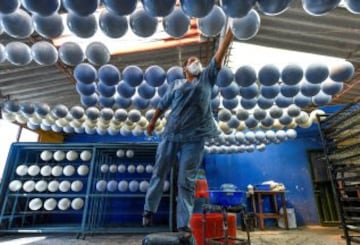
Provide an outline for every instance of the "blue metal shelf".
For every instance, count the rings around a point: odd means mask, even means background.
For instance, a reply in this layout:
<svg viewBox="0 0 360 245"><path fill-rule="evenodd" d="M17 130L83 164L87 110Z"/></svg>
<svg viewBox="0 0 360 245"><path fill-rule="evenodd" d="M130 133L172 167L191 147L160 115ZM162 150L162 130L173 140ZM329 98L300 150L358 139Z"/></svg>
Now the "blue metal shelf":
<svg viewBox="0 0 360 245"><path fill-rule="evenodd" d="M113 164L118 165L123 164L127 167L131 164L136 167L140 164L144 166L154 164L157 144L153 143L133 143L99 144L50 144L28 143L16 143L11 146L0 187L0 221L3 225L0 232L42 233L46 232L57 233L75 233L84 235L91 233L146 233L154 231L171 231L173 203L170 190L164 194L159 210L156 227L146 228L140 226L145 193L140 191L132 192L128 191L124 192L117 191L113 192L100 192L96 190L96 181L101 180L117 180L135 180L139 181L150 180L151 174L145 171L141 173L119 173L101 172L99 167L103 164ZM8 187L11 180L19 180L23 183L29 180L37 181L42 180L48 181L55 180L60 182L64 180L72 181L79 180L84 184L81 192L52 192L48 191L42 192L33 191L28 193L22 190L15 192L10 191ZM33 176L28 175L20 176L16 174L16 168L20 165L37 165L41 167L45 165L53 166L58 165L63 167L70 164L76 168L84 163L90 168L87 176L80 176L76 172L71 176ZM29 209L29 202L34 198L39 198L43 201L48 198L54 198L57 202L62 198L67 198L71 201L75 198L82 198L84 205L80 210L74 210L70 207L66 210L61 210L57 207L52 211L45 210L43 206L37 211ZM40 158L40 153L45 150L54 152L58 150L67 151L73 150L79 153L84 150L90 151L93 155L89 161L76 160L72 161L64 160L60 162L54 160L44 161ZM120 158L116 156L117 149L132 150L136 153L133 158Z"/></svg>

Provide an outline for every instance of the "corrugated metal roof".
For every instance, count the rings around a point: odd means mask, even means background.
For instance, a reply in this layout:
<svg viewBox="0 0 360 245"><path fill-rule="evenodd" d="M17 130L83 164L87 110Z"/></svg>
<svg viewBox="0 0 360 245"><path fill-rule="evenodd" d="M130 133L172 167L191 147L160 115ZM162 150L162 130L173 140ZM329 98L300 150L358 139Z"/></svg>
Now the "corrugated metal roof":
<svg viewBox="0 0 360 245"><path fill-rule="evenodd" d="M336 96L332 103L348 103L360 97L359 77L360 53L359 47L360 33L360 16L351 13L345 9L339 7L324 16L311 16L303 10L300 0L294 1L290 8L282 14L277 16L266 16L261 13L261 27L256 37L246 42L260 45L332 56L344 58L353 63L357 69L355 77L345 87L344 92ZM72 76L73 67L67 67L60 63L52 66L38 66L33 61L30 65L23 67L17 67L6 63L0 64L0 98L13 99L19 101L44 102L54 105L59 103L71 106L80 102ZM127 65L134 64L144 69L151 65L157 64L166 69L172 66L181 64L183 58L193 55L200 56L206 62L214 53L216 40L210 39L202 42L180 47L138 53L113 56L110 61L122 71ZM1 34L0 41L3 45L12 40L5 34ZM31 43L31 39L26 41Z"/></svg>

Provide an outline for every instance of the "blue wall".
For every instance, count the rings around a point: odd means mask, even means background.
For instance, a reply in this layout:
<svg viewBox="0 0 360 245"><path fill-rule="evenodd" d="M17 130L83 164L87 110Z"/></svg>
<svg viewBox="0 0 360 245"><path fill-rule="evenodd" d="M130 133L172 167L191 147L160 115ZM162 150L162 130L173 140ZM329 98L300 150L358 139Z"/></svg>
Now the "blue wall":
<svg viewBox="0 0 360 245"><path fill-rule="evenodd" d="M267 146L264 152L245 153L228 155L223 154L211 155L207 155L204 159L204 166L209 187L218 187L223 183L232 183L236 185L241 189L246 190L247 184L258 184L264 181L271 180L285 184L287 190L289 191L286 197L288 205L295 209L296 216L298 225L302 225L319 224L319 219L316 208L307 153L308 150L318 149L322 149L321 142L318 131L317 125L313 125L310 129L305 129L297 128L298 136L296 140L291 140L278 144L272 144ZM100 136L90 135L75 135L66 137L65 142L98 142L153 141L153 138L143 137Z"/></svg>
<svg viewBox="0 0 360 245"><path fill-rule="evenodd" d="M245 153L229 155L222 154L206 156L204 162L209 187L217 188L224 183L233 183L241 189L246 190L248 184L256 185L269 180L283 183L289 192L286 194L287 204L295 209L297 221L297 225L302 225L319 224L319 218L317 212L314 196L307 151L311 149L321 149L321 143L316 134L313 136L300 137L295 140L290 140L280 144L272 144L267 146L264 152Z"/></svg>

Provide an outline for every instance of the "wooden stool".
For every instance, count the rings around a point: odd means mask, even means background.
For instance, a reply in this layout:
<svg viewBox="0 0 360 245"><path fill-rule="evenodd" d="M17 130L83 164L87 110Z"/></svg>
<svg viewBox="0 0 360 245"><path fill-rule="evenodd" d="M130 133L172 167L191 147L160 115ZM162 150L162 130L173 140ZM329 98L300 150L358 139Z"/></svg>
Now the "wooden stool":
<svg viewBox="0 0 360 245"><path fill-rule="evenodd" d="M145 237L142 242L142 245L197 245L193 236L189 237L185 237L183 233L177 232L159 232L161 233L156 233L150 234Z"/></svg>

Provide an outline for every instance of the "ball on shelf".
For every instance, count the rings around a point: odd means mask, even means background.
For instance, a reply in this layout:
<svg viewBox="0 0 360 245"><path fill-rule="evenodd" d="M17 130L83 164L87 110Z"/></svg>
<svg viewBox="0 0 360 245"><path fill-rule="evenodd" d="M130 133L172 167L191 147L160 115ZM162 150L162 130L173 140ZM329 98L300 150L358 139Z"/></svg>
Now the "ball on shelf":
<svg viewBox="0 0 360 245"><path fill-rule="evenodd" d="M12 180L9 184L9 190L13 192L17 192L17 191L21 190L22 186L22 182L19 180Z"/></svg>
<svg viewBox="0 0 360 245"><path fill-rule="evenodd" d="M69 191L71 187L71 185L70 181L66 180L64 180L60 182L59 186L59 190L62 192L64 192L64 193Z"/></svg>
<svg viewBox="0 0 360 245"><path fill-rule="evenodd" d="M51 211L55 209L57 205L57 202L55 198L49 198L45 200L44 205L44 209L48 211Z"/></svg>
<svg viewBox="0 0 360 245"><path fill-rule="evenodd" d="M76 180L72 182L71 185L71 190L74 192L78 192L82 190L83 186L83 185L82 181L78 180Z"/></svg>
<svg viewBox="0 0 360 245"><path fill-rule="evenodd" d="M38 192L43 192L47 190L48 189L48 185L47 181L43 180L40 180L36 182L35 186L35 190Z"/></svg>
<svg viewBox="0 0 360 245"><path fill-rule="evenodd" d="M69 198L61 198L58 203L58 205L57 205L59 209L64 211L68 209L70 206L71 202Z"/></svg>
<svg viewBox="0 0 360 245"><path fill-rule="evenodd" d="M58 150L54 152L53 157L55 161L63 161L65 159L65 155L64 151Z"/></svg>
<svg viewBox="0 0 360 245"><path fill-rule="evenodd" d="M139 182L135 180L131 180L129 183L129 190L132 192L137 192L139 188Z"/></svg>
<svg viewBox="0 0 360 245"><path fill-rule="evenodd" d="M78 175L82 176L86 176L89 172L89 167L86 165L83 164L81 165L77 168L77 171Z"/></svg>
<svg viewBox="0 0 360 245"><path fill-rule="evenodd" d="M39 166L34 164L34 165L29 166L28 170L28 174L31 176L37 176L40 172L40 168Z"/></svg>
<svg viewBox="0 0 360 245"><path fill-rule="evenodd" d="M113 180L110 180L107 184L107 190L110 192L115 192L117 189L118 185L117 181Z"/></svg>
<svg viewBox="0 0 360 245"><path fill-rule="evenodd" d="M25 176L28 172L28 167L26 165L22 164L23 165L19 165L16 169L16 174L20 176Z"/></svg>
<svg viewBox="0 0 360 245"><path fill-rule="evenodd" d="M42 200L39 198L34 198L30 200L29 205L29 209L35 211L39 210L39 208L40 210L43 204Z"/></svg>
<svg viewBox="0 0 360 245"><path fill-rule="evenodd" d="M57 192L59 189L59 182L57 180L53 180L49 182L48 185L48 191L53 192Z"/></svg>
<svg viewBox="0 0 360 245"><path fill-rule="evenodd" d="M68 177L73 175L75 171L75 170L74 166L70 165L66 165L63 169L63 172L64 176L68 176Z"/></svg>
<svg viewBox="0 0 360 245"><path fill-rule="evenodd" d="M56 177L57 177L61 176L63 168L61 167L63 166L58 165L53 167L52 166L51 174Z"/></svg>
<svg viewBox="0 0 360 245"><path fill-rule="evenodd" d="M86 150L82 151L80 155L80 159L83 161L89 161L91 159L92 155L90 151Z"/></svg>
<svg viewBox="0 0 360 245"><path fill-rule="evenodd" d="M67 152L66 155L66 159L69 161L73 161L77 160L79 155L78 152L71 150Z"/></svg>
<svg viewBox="0 0 360 245"><path fill-rule="evenodd" d="M84 200L81 198L74 198L71 203L71 205L72 209L77 210L79 210L83 208L84 204Z"/></svg>
<svg viewBox="0 0 360 245"><path fill-rule="evenodd" d="M120 180L122 181L119 181L118 186L118 190L121 192L126 192L128 189L128 185L129 187L128 181L124 180Z"/></svg>
<svg viewBox="0 0 360 245"><path fill-rule="evenodd" d="M52 172L52 169L50 165L45 165L41 167L40 174L45 177L50 176Z"/></svg>
<svg viewBox="0 0 360 245"><path fill-rule="evenodd" d="M100 180L96 182L96 190L100 192L104 192L106 190L107 182L104 180Z"/></svg>
<svg viewBox="0 0 360 245"><path fill-rule="evenodd" d="M136 153L132 150L126 150L126 157L131 158L133 158L135 154Z"/></svg>
<svg viewBox="0 0 360 245"><path fill-rule="evenodd" d="M132 174L135 173L136 169L136 168L133 164L129 164L131 165L128 165L127 169L128 173Z"/></svg>

